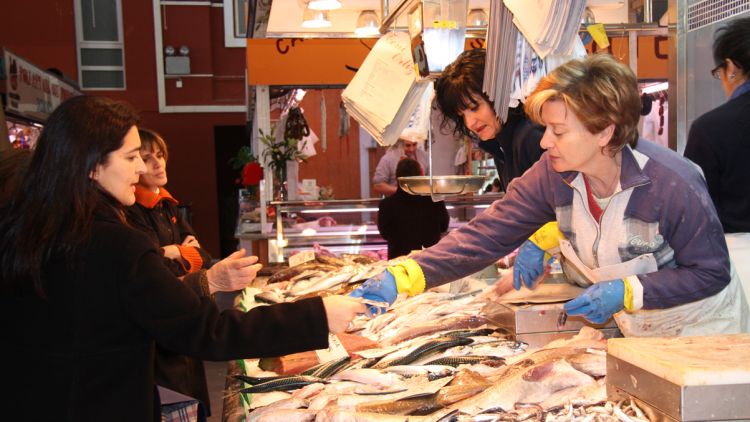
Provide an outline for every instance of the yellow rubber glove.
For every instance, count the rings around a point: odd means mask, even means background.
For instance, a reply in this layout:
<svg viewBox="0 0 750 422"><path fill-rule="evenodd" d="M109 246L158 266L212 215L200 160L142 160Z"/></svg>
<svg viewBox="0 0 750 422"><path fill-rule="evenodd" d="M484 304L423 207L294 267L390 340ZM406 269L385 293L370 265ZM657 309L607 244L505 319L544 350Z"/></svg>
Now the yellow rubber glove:
<svg viewBox="0 0 750 422"><path fill-rule="evenodd" d="M387 268L387 271L393 275L396 283L397 289L399 293L406 293L411 296L421 293L425 290L426 283L424 275L422 270L418 263L413 259L407 259Z"/></svg>

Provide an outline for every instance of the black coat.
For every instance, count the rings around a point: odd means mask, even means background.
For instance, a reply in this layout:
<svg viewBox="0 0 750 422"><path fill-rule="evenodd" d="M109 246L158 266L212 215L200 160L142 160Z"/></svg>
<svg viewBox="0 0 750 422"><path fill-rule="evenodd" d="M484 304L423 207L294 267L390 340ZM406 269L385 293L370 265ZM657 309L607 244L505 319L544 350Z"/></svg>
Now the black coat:
<svg viewBox="0 0 750 422"><path fill-rule="evenodd" d="M431 197L408 194L399 187L394 194L380 201L378 215L378 228L382 237L388 241L388 259L408 254L411 250L417 250L434 245L440 240L441 234L447 230L449 223L449 217L444 201L433 202Z"/></svg>
<svg viewBox="0 0 750 422"><path fill-rule="evenodd" d="M126 209L127 222L135 228L147 234L157 248L173 244L180 245L188 235L195 235L193 229L180 212L176 200L163 187L159 195L147 190L139 185L136 189L136 204ZM204 366L201 360L173 352L157 345L155 357L155 382L159 385L200 400L207 415L211 416L211 406ZM182 259L175 260L164 257L163 262L175 276L182 276L189 272L195 272L208 267L211 262L211 255L200 247L181 247Z"/></svg>
<svg viewBox="0 0 750 422"><path fill-rule="evenodd" d="M328 330L324 307L320 298L273 306L255 308L246 313L233 310L220 312L208 293L203 272L187 275L183 283L161 263L161 256L147 236L116 221L96 219L91 238L80 250L72 272L58 258L44 268L47 299L41 299L31 291L12 296L3 291L0 307L3 332L2 360L5 364L4 383L12 387L3 394L2 413L7 420L123 421L146 421L159 419L159 404L155 402L154 367L154 342L171 350L205 360L223 360L280 355L327 347Z"/></svg>
<svg viewBox="0 0 750 422"><path fill-rule="evenodd" d="M501 130L493 140L479 141L480 148L492 155L498 172L502 191L506 191L511 180L520 176L538 160L544 151L539 144L544 133L544 128L535 124L527 118L521 108L510 109L508 118Z"/></svg>
<svg viewBox="0 0 750 422"><path fill-rule="evenodd" d="M750 165L747 160L750 155L750 92L747 92L704 114L694 121L690 129L684 155L701 167L705 176L709 193L716 208L725 233L742 232L750 232Z"/></svg>

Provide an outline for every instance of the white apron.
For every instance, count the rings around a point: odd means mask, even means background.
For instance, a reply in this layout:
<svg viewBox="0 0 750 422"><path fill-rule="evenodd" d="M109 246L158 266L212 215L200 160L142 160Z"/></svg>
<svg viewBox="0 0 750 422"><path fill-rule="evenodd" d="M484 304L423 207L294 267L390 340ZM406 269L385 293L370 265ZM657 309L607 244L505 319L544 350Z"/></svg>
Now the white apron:
<svg viewBox="0 0 750 422"><path fill-rule="evenodd" d="M728 334L747 332L750 314L745 296L742 292L739 278L732 263L731 268L731 279L727 287L715 295L701 300L666 309L640 310L630 313L622 311L613 315L622 334L627 337L666 337ZM586 266L578 257L569 241L560 239L560 250L566 260L566 264L574 267L576 272L593 283L622 278L632 275L645 274L657 271L658 267L652 254L645 254L626 262L592 269Z"/></svg>

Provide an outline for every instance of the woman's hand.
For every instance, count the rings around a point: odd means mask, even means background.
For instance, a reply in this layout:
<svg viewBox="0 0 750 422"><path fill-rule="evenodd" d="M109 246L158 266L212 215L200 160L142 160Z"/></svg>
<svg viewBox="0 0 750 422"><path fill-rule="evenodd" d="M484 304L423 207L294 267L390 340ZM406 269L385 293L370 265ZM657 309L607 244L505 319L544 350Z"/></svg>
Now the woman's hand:
<svg viewBox="0 0 750 422"><path fill-rule="evenodd" d="M177 260L181 259L181 254L177 245L171 244L173 245L167 245L162 247L162 249L164 253L164 257L165 257L172 260Z"/></svg>
<svg viewBox="0 0 750 422"><path fill-rule="evenodd" d="M262 268L262 264L256 264L259 258L255 256L245 256L245 249L240 249L212 266L206 273L208 280L210 293L212 294L218 291L235 291L243 289L251 283L255 278L258 271Z"/></svg>
<svg viewBox="0 0 750 422"><path fill-rule="evenodd" d="M196 237L192 235L187 235L189 236L186 236L182 243L182 246L189 246L193 247L200 248L200 245Z"/></svg>
<svg viewBox="0 0 750 422"><path fill-rule="evenodd" d="M335 333L344 332L350 323L357 314L365 313L366 309L365 305L357 299L345 296L337 295L333 295L322 298L330 332Z"/></svg>

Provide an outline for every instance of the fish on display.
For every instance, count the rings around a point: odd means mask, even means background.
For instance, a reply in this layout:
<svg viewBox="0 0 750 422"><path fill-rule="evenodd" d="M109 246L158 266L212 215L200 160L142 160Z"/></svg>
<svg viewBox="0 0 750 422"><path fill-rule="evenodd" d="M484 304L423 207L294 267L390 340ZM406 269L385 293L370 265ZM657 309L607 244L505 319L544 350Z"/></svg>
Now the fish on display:
<svg viewBox="0 0 750 422"><path fill-rule="evenodd" d="M452 329L465 328L472 328L481 326L487 323L486 319L477 315L458 315L460 316L448 317L422 324L406 327L401 330L392 337L383 342L384 345L396 344L416 337Z"/></svg>
<svg viewBox="0 0 750 422"><path fill-rule="evenodd" d="M288 280L298 275L311 270L323 272L327 272L337 270L337 266L330 265L312 261L281 270L273 274L267 281L268 284L271 284Z"/></svg>
<svg viewBox="0 0 750 422"><path fill-rule="evenodd" d="M344 357L328 362L324 364L317 368L309 374L303 373L304 375L308 375L319 378L325 379L335 374L348 366L351 362L351 356L344 356Z"/></svg>
<svg viewBox="0 0 750 422"><path fill-rule="evenodd" d="M490 366L500 366L505 364L505 359L501 357L476 355L466 355L462 356L444 356L425 363L424 366L436 365L441 366L448 365L446 366L456 367L460 365L467 365L484 364Z"/></svg>
<svg viewBox="0 0 750 422"><path fill-rule="evenodd" d="M449 348L457 346L464 346L472 343L471 338L457 337L442 337L427 342L413 350L408 355L389 361L382 361L375 365L376 368L383 368L388 366L401 365L407 365L428 356Z"/></svg>
<svg viewBox="0 0 750 422"><path fill-rule="evenodd" d="M426 376L430 380L432 380L453 375L456 371L454 367L445 365L394 365L383 369L383 372L394 373L406 378L420 376Z"/></svg>
<svg viewBox="0 0 750 422"><path fill-rule="evenodd" d="M597 382L592 377L577 370L561 357L547 357L537 360L530 358L516 363L508 368L504 376L499 379L493 381L492 386L474 396L455 403L453 407L468 415L475 415L490 410L501 410L507 412L514 410L516 403L537 403L541 402L557 391L568 388L580 386Z"/></svg>
<svg viewBox="0 0 750 422"><path fill-rule="evenodd" d="M333 274L329 274L316 278L304 280L296 283L289 290L289 295L294 296L303 296L315 292L325 290L338 285L347 281L351 278L355 270L351 268L347 267Z"/></svg>
<svg viewBox="0 0 750 422"><path fill-rule="evenodd" d="M308 404L307 400L292 397L275 402L260 408L255 409L249 413L246 422L257 422L258 419L264 415L276 412L282 410L294 409L307 408Z"/></svg>
<svg viewBox="0 0 750 422"><path fill-rule="evenodd" d="M239 391L242 393L261 393L273 391L288 391L297 389L310 384L325 382L324 380L309 376L291 376L287 377L283 377L276 379L253 385L252 387L244 388Z"/></svg>
<svg viewBox="0 0 750 422"><path fill-rule="evenodd" d="M338 373L330 377L330 380L347 380L379 387L402 387L403 383L402 378L393 373L384 373L376 369L370 368L360 368L356 369L349 369Z"/></svg>

